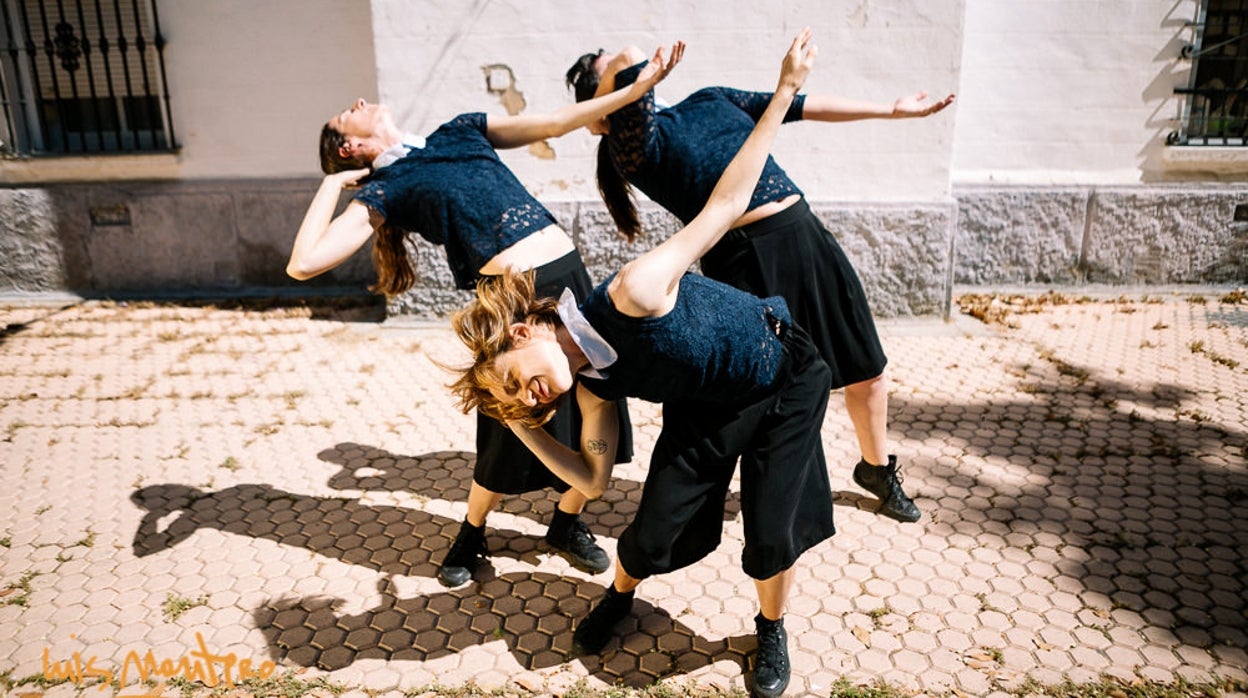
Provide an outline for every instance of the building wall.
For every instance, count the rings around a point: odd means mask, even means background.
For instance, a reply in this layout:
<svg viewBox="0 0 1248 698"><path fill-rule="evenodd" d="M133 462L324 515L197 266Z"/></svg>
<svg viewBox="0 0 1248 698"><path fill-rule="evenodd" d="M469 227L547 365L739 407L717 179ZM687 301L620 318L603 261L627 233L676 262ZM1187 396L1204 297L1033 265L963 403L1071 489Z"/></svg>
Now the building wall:
<svg viewBox="0 0 1248 698"><path fill-rule="evenodd" d="M967 0L960 108L956 132L953 179L957 182L1029 184L1101 183L1122 184L1160 176L1160 154L1178 108L1172 88L1186 84L1189 64L1179 59L1181 45L1191 33L1182 23L1194 17L1194 0L1119 0L1043 0L1038 2L1004 3L993 0Z"/></svg>
<svg viewBox="0 0 1248 698"><path fill-rule="evenodd" d="M784 127L774 152L856 264L878 315L947 314L953 283L980 286L1067 283L1241 283L1245 281L1245 226L1231 222L1239 205L1248 203L1248 149L1180 149L1163 145L1178 110L1172 87L1187 84L1188 64L1179 58L1196 0L1044 0L1008 4L993 0L782 0L772 3L733 2L713 9L691 0L644 0L626 5L555 0L370 0L220 0L192 3L162 1L160 9L179 152L173 155L0 160L0 294L68 290L95 296L119 293L240 293L273 287L364 286L373 278L366 248L343 267L311 283L294 283L282 273L291 240L319 182L314 142L323 122L358 96L387 102L406 129L425 133L460 112L533 113L572 104L562 74L580 52L636 45L648 51L679 38L690 44L684 62L657 90L673 103L703 85L770 90L788 41L805 24L813 26L821 52L806 90L887 103L923 88L936 97L957 91L955 106L929 119L838 124L797 123ZM643 249L620 242L603 210L593 184L595 138L584 131L501 155L574 236L598 279ZM440 249L414 239L422 279L410 294L391 303L392 313L442 316L466 297L451 290ZM676 230L676 220L642 200L653 242Z"/></svg>
<svg viewBox="0 0 1248 698"><path fill-rule="evenodd" d="M228 295L292 285L284 272L293 233L317 185L314 180L269 178L261 185L232 179L58 184L0 189L0 294L23 294L69 290L89 297L143 294L199 294ZM307 283L305 287L348 286L363 288L373 277L367 250L363 250L338 269Z"/></svg>
<svg viewBox="0 0 1248 698"><path fill-rule="evenodd" d="M890 104L898 97L925 89L942 96L957 89L963 0L922 0L733 2L721 7L690 1L646 0L630 3L583 3L554 0L413 3L402 0L374 0L373 5L379 93L401 123L420 133L464 111L506 112L503 95L488 90L485 66L496 66L497 89L508 89L508 100L521 100L523 112L546 112L574 102L562 79L567 69L580 54L601 48L612 52L631 44L648 52L682 38L689 46L683 62L655 92L672 103L703 86L720 85L762 90L774 89L781 59L793 36L805 25L812 26L821 55L805 89ZM876 121L836 125L796 124L785 128L775 148L776 157L813 200L935 201L947 199L954 118L952 112L935 119L908 122ZM503 156L524 183L543 200L595 200L593 153L598 140L582 130L538 147L508 152Z"/></svg>
<svg viewBox="0 0 1248 698"><path fill-rule="evenodd" d="M1236 205L1248 203L1248 148L1183 148L1166 146L1166 136L1177 127L1182 104L1172 90L1188 84L1191 64L1180 56L1183 45L1192 40L1196 0L1103 0L1093 3L1067 0L1020 3L968 0L952 176L959 221L953 254L954 282L974 286L1104 283L1112 284L1241 283L1248 281L1248 228L1235 221Z"/></svg>
<svg viewBox="0 0 1248 698"><path fill-rule="evenodd" d="M550 111L574 102L562 76L580 54L602 48L612 52L632 44L647 52L680 38L689 45L683 62L655 91L672 104L705 85L720 85L769 91L774 88L781 60L793 36L806 24L813 27L821 54L804 90L890 104L899 97L926 89L937 99L957 90L963 0L737 3L710 11L705 3L648 0L632 3L575 3L553 0L506 3L412 3L401 0L373 0L379 93L402 125L423 133L461 112L526 113ZM785 126L774 149L775 157L800 186L863 274L876 311L884 315L934 314L944 309L954 212L948 189L956 108L928 120L877 120L840 124L798 123ZM621 242L598 200L593 173L597 139L583 130L549 142L501 154L525 185L552 209L578 242L594 279L601 279L644 248ZM441 315L466 297L443 289L449 282L439 250L416 242L422 277L417 290L391 304L392 314ZM647 219L650 242L678 229L676 220L653 208Z"/></svg>

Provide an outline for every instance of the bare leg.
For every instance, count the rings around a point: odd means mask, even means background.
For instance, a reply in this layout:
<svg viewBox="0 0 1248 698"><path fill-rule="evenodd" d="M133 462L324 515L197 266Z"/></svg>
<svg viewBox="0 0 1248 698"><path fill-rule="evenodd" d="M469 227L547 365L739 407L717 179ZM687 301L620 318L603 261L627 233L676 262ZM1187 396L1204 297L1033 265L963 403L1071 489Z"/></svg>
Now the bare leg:
<svg viewBox="0 0 1248 698"><path fill-rule="evenodd" d="M887 465L889 452L887 440L888 408L888 381L882 373L880 376L846 386L844 390L846 407L856 433L863 459L873 465Z"/></svg>
<svg viewBox="0 0 1248 698"><path fill-rule="evenodd" d="M624 569L621 563L617 559L614 583L615 589L623 593L627 593L636 589L642 580L630 576Z"/></svg>
<svg viewBox="0 0 1248 698"><path fill-rule="evenodd" d="M787 604L787 600L794 580L794 566L791 567L765 580L754 580L759 600L761 615L769 620L778 620L782 618Z"/></svg>
<svg viewBox="0 0 1248 698"><path fill-rule="evenodd" d="M469 523L476 527L483 526L489 513L497 507L503 495L491 491L480 485L474 480L471 485L468 500L468 510L466 518Z"/></svg>
<svg viewBox="0 0 1248 698"><path fill-rule="evenodd" d="M888 380L882 375L845 387L845 399L848 413L854 425L862 454L862 461L855 466L853 476L855 483L878 497L881 503L880 513L903 522L913 522L921 518L921 512L902 488L895 457L890 456L887 439Z"/></svg>
<svg viewBox="0 0 1248 698"><path fill-rule="evenodd" d="M557 506L558 510L568 514L579 515L583 509L587 501L587 497L573 486L563 493Z"/></svg>

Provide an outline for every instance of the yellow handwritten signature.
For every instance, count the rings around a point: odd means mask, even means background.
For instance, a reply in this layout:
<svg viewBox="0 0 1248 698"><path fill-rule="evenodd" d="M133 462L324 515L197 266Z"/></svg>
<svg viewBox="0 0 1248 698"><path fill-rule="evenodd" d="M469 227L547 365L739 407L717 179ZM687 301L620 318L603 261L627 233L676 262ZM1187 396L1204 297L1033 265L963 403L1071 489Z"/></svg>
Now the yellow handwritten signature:
<svg viewBox="0 0 1248 698"><path fill-rule="evenodd" d="M223 684L229 688L249 679L268 679L277 668L274 662L265 660L256 665L249 659L239 659L234 653L217 654L209 650L201 633L195 632L197 647L182 656L173 658L158 658L151 649L142 655L135 649L125 655L119 672L100 666L98 656L83 657L82 653L74 652L69 660L51 660L48 647L43 650L42 660L43 676L50 681L59 682L68 681L78 685L87 680L99 679L101 690L115 681L123 688L131 683L131 677L136 682L143 683L153 680L163 682L175 677L213 687ZM138 695L159 695L157 686L157 692Z"/></svg>

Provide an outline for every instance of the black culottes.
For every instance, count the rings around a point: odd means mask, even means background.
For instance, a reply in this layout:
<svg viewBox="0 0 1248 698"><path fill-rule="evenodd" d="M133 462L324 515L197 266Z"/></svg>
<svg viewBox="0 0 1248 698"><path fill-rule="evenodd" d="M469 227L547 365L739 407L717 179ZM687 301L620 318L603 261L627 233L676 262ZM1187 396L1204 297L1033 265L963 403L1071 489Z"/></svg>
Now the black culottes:
<svg viewBox="0 0 1248 698"><path fill-rule="evenodd" d="M679 569L702 559L720 544L725 500L738 458L741 462L741 501L745 540L741 567L751 578L764 580L791 567L804 551L835 534L832 497L820 433L830 392L830 372L805 333L794 325L784 331L785 361L775 390L754 402L732 405L673 400L663 404L663 428L656 442L638 510L617 543L618 558L627 574L640 579Z"/></svg>

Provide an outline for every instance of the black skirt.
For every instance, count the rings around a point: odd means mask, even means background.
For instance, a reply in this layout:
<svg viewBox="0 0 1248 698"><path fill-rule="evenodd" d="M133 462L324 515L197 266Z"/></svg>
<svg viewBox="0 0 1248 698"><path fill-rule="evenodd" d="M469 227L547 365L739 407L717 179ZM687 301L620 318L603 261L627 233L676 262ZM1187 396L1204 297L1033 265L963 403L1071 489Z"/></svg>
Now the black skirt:
<svg viewBox="0 0 1248 698"><path fill-rule="evenodd" d="M807 331L832 373L832 388L838 388L880 376L887 362L863 288L854 269L833 236L820 222L803 199L783 211L751 224L729 231L719 243L702 258L701 268L704 275L761 297L780 296L785 299L795 323Z"/></svg>
<svg viewBox="0 0 1248 698"><path fill-rule="evenodd" d="M475 482L491 492L502 494L520 494L550 487L562 493L570 487L557 477L502 423L478 412L476 440L477 458L473 476ZM538 297L559 297L565 288L570 288L578 301L583 300L592 289L592 284L579 253L575 251L535 269L535 289ZM569 396L544 428L561 443L579 450L580 414L573 394ZM631 462L633 455L631 424L625 399L617 402L619 421L619 441L616 463Z"/></svg>

